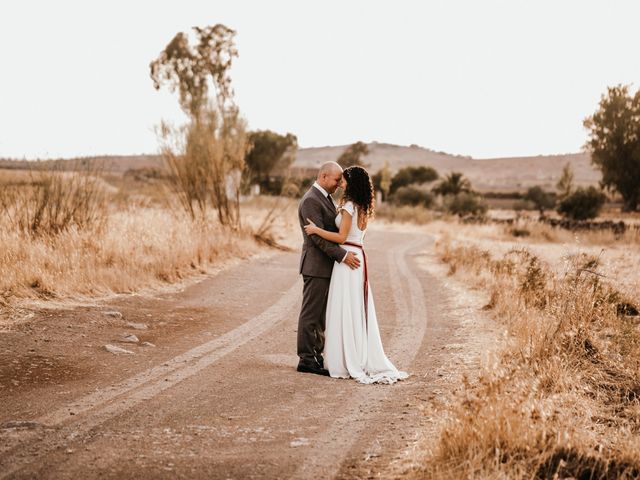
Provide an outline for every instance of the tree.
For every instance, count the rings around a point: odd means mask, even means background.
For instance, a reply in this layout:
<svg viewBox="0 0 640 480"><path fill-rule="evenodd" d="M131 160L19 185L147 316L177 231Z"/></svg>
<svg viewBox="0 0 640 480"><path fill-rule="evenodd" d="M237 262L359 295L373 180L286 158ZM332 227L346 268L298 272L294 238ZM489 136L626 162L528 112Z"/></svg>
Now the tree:
<svg viewBox="0 0 640 480"><path fill-rule="evenodd" d="M228 74L233 58L238 56L234 41L235 31L221 24L202 28L193 26L198 42L196 46L190 46L188 36L182 32L177 33L161 53L158 58L150 63L151 77L157 91L164 84L168 84L171 91L178 90L181 108L193 119L198 119L201 112L207 107L210 100L209 93L211 80L215 90L218 106L223 110L233 97L230 78Z"/></svg>
<svg viewBox="0 0 640 480"><path fill-rule="evenodd" d="M606 200L606 195L592 186L585 188L579 187L571 194L562 200L558 207L558 212L564 216L574 220L584 220L597 217Z"/></svg>
<svg viewBox="0 0 640 480"><path fill-rule="evenodd" d="M207 205L212 204L217 210L220 223L236 228L240 226L239 194L240 186L239 174L243 170L247 144L245 124L234 101L228 72L237 53L234 41L235 32L222 24L202 28L194 26L196 45L190 45L188 36L182 32L177 33L156 59L150 63L150 74L156 89L167 84L172 91L178 90L181 108L189 117L189 124L180 128L174 128L164 123L160 126L161 149L171 171L170 182L185 209L193 219L206 219ZM215 99L209 93L213 88Z"/></svg>
<svg viewBox="0 0 640 480"><path fill-rule="evenodd" d="M346 148L337 160L337 162L342 168L346 168L350 166L367 166L361 161L361 157L365 156L369 154L369 150L367 144L359 141L351 145Z"/></svg>
<svg viewBox="0 0 640 480"><path fill-rule="evenodd" d="M382 201L386 201L389 195L392 178L390 169L387 161L386 160L383 166L377 173L372 176L372 182L375 190L381 192L382 196Z"/></svg>
<svg viewBox="0 0 640 480"><path fill-rule="evenodd" d="M533 186L535 187L530 187L524 197L524 199L529 201L533 203L535 207L540 211L540 215L544 215L544 210L553 208L555 205L555 199L553 194L546 192L539 186Z"/></svg>
<svg viewBox="0 0 640 480"><path fill-rule="evenodd" d="M274 169L285 170L291 165L295 159L295 153L297 149L297 137L290 133L283 135L267 130L263 131L249 132L249 142L251 146L245 158L246 170L249 176L249 182L252 184L268 182L270 175Z"/></svg>
<svg viewBox="0 0 640 480"><path fill-rule="evenodd" d="M602 172L601 185L612 191L618 191L624 200L624 209L628 211L636 211L640 203L640 89L633 97L629 92L629 86L619 85L615 87L609 87L606 95L601 96L598 110L590 117L584 120L584 126L589 130L589 137L586 146L592 155L592 161Z"/></svg>
<svg viewBox="0 0 640 480"><path fill-rule="evenodd" d="M445 177L433 190L436 193L444 196L447 195L456 195L463 192L471 192L471 184L469 180L464 177L462 173L458 172L452 172Z"/></svg>
<svg viewBox="0 0 640 480"><path fill-rule="evenodd" d="M433 181L438 178L438 174L436 170L431 167L420 166L416 167L409 166L401 169L395 174L391 182L389 193L393 193L401 187L416 184L421 184Z"/></svg>
<svg viewBox="0 0 640 480"><path fill-rule="evenodd" d="M556 185L559 192L558 196L561 199L566 197L572 193L574 176L573 171L570 164L566 163L563 168L561 176Z"/></svg>

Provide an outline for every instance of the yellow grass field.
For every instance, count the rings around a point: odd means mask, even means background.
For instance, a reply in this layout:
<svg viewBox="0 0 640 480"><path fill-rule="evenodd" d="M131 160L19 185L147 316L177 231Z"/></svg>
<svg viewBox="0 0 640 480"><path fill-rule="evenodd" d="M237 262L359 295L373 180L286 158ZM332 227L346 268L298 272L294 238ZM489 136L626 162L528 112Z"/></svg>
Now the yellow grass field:
<svg viewBox="0 0 640 480"><path fill-rule="evenodd" d="M617 240L611 233L593 232L579 233L556 230L544 225L519 225L532 233L526 238L514 238L509 227L493 225L464 225L457 222L434 221L422 228L437 238L436 253L449 268L449 274L485 296L485 302L477 307L491 317L506 334L505 346L494 362L478 373L477 378L465 380L461 391L439 405L439 439L425 464L411 472L409 478L637 478L640 473L640 439L640 322L624 306L637 305L640 292L640 259L637 254L638 234L630 232Z"/></svg>
<svg viewBox="0 0 640 480"><path fill-rule="evenodd" d="M493 224L465 224L457 219L416 208L382 206L378 209L380 222L406 222L436 239L435 252L449 270L449 274L485 298L477 307L504 330L506 342L493 363L463 382L463 388L438 404L438 439L423 465L407 473L408 478L548 478L558 471L566 478L637 478L640 474L640 439L640 323L632 311L640 297L640 232L635 228L617 236L608 231L570 232L523 218L511 225ZM242 224L236 231L220 226L212 210L203 222L194 222L187 217L161 183L112 175L99 178L99 187L106 195L103 221L83 228L73 226L55 234L34 235L16 228L4 213L0 218L0 323L8 320L21 305L45 301L48 305L151 289L167 288L212 272L235 259L268 254L271 246L296 249L300 240L295 198L258 197L241 202ZM0 171L0 185L30 189L31 176L22 171Z"/></svg>
<svg viewBox="0 0 640 480"><path fill-rule="evenodd" d="M149 288L161 288L192 277L208 273L235 259L267 254L270 249L256 240L255 234L260 228L277 243L287 243L293 247L298 241L297 230L287 218L295 215L280 215L286 210L292 208L295 202L285 199L258 198L242 206L243 226L236 232L220 226L213 212L202 222L192 222L182 211L170 207L172 202L166 189L142 182L131 193L131 185L118 178L99 180L105 184L108 198L104 223L86 228L70 228L55 235L31 235L17 230L4 214L0 216L0 305L7 307L34 300L59 301L134 292ZM0 184L28 188L31 178L29 172L5 170L0 172ZM270 211L272 221L264 225Z"/></svg>
<svg viewBox="0 0 640 480"><path fill-rule="evenodd" d="M24 170L4 169L0 168L0 186L5 187L9 185L22 185L30 183L31 177L29 170Z"/></svg>

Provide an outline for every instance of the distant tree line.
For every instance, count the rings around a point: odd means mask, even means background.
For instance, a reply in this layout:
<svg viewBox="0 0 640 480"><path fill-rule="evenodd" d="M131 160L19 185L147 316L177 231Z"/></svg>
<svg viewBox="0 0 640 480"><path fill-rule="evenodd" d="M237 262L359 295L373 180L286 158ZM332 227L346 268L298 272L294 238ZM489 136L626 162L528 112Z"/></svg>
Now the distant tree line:
<svg viewBox="0 0 640 480"><path fill-rule="evenodd" d="M541 186L531 186L524 195L522 201L516 204L516 210L532 207L539 211L541 217L545 217L545 212L554 209L564 217L573 220L584 220L594 218L598 215L605 203L607 197L602 191L592 186L574 188L573 183L574 176L570 165L566 164L563 168L562 174L556 185L556 192L545 191Z"/></svg>
<svg viewBox="0 0 640 480"><path fill-rule="evenodd" d="M554 209L567 218L576 220L592 218L598 215L607 198L602 189L619 193L627 211L638 210L640 203L640 90L631 96L628 86L612 87L602 96L598 110L583 122L590 135L586 147L591 153L593 163L603 172L600 187L573 187L574 176L569 164L565 165L555 191L545 191L541 186L533 186L523 193L505 195L510 198L520 198L516 208L535 208L543 217L547 211ZM439 197L445 209L455 214L484 213L487 208L482 196L474 191L469 180L460 172L452 172L441 178L436 170L427 166L406 166L393 174L387 162L372 177L375 189L380 192L382 201L401 206L405 205L432 208ZM299 195L311 182L307 180L287 178L286 172L295 159L297 139L291 132L283 135L268 131L248 132L249 148L245 158L245 179L248 184L260 185L262 192L273 194ZM346 147L336 161L344 168L354 165L368 167L364 160L370 151L366 143L359 141ZM497 198L501 196L494 192L491 196Z"/></svg>
<svg viewBox="0 0 640 480"><path fill-rule="evenodd" d="M534 205L543 216L545 210L556 208L559 213L572 220L584 220L597 217L608 198L602 189L618 194L623 198L623 211L637 211L640 206L640 89L632 96L627 85L619 85L614 87L609 87L602 96L596 112L584 120L583 124L588 131L589 136L585 146L591 154L592 163L601 171L600 189L593 186L573 188L573 174L569 165L565 165L561 177L556 186L557 193L543 191L541 187L531 187L523 199Z"/></svg>
<svg viewBox="0 0 640 480"><path fill-rule="evenodd" d="M250 146L245 159L245 170L243 174L246 184L251 185L259 185L262 193L282 194L283 181L290 166L294 161L298 146L297 138L293 133L287 133L283 135L269 130L250 132L248 136Z"/></svg>
<svg viewBox="0 0 640 480"><path fill-rule="evenodd" d="M612 192L618 192L622 197L625 211L637 211L640 204L640 89L633 96L629 91L629 86L623 85L609 87L606 94L602 96L597 111L591 116L584 120L584 125L590 134L585 147L591 152L593 164L601 170L602 174L601 186Z"/></svg>

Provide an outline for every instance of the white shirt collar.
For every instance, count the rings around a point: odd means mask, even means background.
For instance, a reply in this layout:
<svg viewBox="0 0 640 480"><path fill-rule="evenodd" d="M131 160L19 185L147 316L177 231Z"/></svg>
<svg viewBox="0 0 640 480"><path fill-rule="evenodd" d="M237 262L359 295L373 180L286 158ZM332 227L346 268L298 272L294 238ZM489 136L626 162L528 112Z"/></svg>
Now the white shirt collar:
<svg viewBox="0 0 640 480"><path fill-rule="evenodd" d="M317 182L318 181L314 182L313 186L316 188L326 197L329 195L327 191L318 184Z"/></svg>

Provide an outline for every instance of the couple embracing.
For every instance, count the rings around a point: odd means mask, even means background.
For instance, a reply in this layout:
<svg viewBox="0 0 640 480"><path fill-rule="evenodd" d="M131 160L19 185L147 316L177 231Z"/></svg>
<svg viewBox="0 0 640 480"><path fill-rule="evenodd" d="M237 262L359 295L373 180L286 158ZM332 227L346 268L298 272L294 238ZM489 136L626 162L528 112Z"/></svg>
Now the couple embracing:
<svg viewBox="0 0 640 480"><path fill-rule="evenodd" d="M300 272L303 276L303 296L297 335L298 371L340 378L352 378L361 383L393 383L408 376L406 372L398 371L385 355L380 336L371 288L369 284L367 264L363 243L367 225L374 212L374 195L372 183L366 170L355 165L344 170L335 162L327 162L320 168L316 181L300 201L298 212L303 238ZM330 196L340 187L345 192L337 208Z"/></svg>

